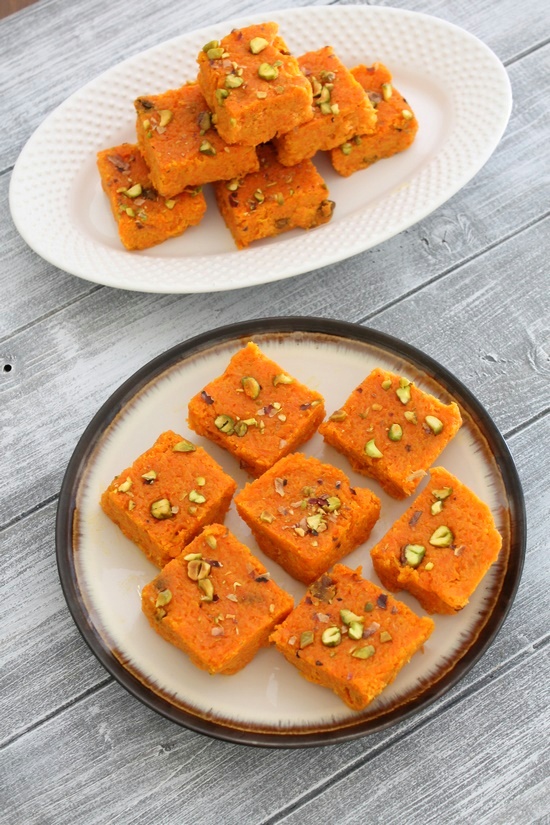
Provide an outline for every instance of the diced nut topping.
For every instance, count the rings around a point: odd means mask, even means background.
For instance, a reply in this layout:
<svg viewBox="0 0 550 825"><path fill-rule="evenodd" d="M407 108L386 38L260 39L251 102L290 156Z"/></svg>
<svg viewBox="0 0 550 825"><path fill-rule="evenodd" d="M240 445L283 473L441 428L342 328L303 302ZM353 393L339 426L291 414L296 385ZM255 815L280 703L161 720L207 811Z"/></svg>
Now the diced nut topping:
<svg viewBox="0 0 550 825"><path fill-rule="evenodd" d="M354 658L363 659L367 659L371 657L375 654L375 649L373 645L367 645L360 648L356 648L351 654Z"/></svg>
<svg viewBox="0 0 550 825"><path fill-rule="evenodd" d="M390 389L392 384L391 379L387 378L389 379L384 379L381 384L382 389L386 390Z"/></svg>
<svg viewBox="0 0 550 825"><path fill-rule="evenodd" d="M263 510L259 517L260 521L267 523L272 523L275 519L275 518L269 511L265 510Z"/></svg>
<svg viewBox="0 0 550 825"><path fill-rule="evenodd" d="M214 587L212 582L209 578L206 578L198 580L198 586L202 592L201 601L209 602L213 602L214 591Z"/></svg>
<svg viewBox="0 0 550 825"><path fill-rule="evenodd" d="M417 424L417 415L415 411L405 411L404 414L405 419L410 423L415 424Z"/></svg>
<svg viewBox="0 0 550 825"><path fill-rule="evenodd" d="M129 476L126 480L117 487L117 491L120 492L127 492L131 489L132 485L132 481L130 477Z"/></svg>
<svg viewBox="0 0 550 825"><path fill-rule="evenodd" d="M173 515L171 503L168 499L164 498L152 503L150 509L151 515L155 518L160 520L169 518Z"/></svg>
<svg viewBox="0 0 550 825"><path fill-rule="evenodd" d="M443 501L451 495L453 491L451 487L444 487L446 488L436 489L432 490L432 495L438 500Z"/></svg>
<svg viewBox="0 0 550 825"><path fill-rule="evenodd" d="M258 73L259 77L267 81L271 81L276 79L279 74L278 69L275 65L271 65L268 63L262 63L258 69Z"/></svg>
<svg viewBox="0 0 550 825"><path fill-rule="evenodd" d="M433 533L429 540L429 543L434 546L441 547L445 547L450 546L454 540L453 532L445 525L440 525Z"/></svg>
<svg viewBox="0 0 550 825"><path fill-rule="evenodd" d="M407 379L401 378L399 382L400 386L396 390L396 394L401 402L405 405L409 402L411 398L411 394L410 383Z"/></svg>
<svg viewBox="0 0 550 825"><path fill-rule="evenodd" d="M272 382L274 387L280 384L286 385L292 384L294 380L293 378L283 373L281 373L274 376Z"/></svg>
<svg viewBox="0 0 550 825"><path fill-rule="evenodd" d="M256 399L260 393L261 387L258 381L254 377L250 376L246 376L241 379L241 383L245 394L252 399Z"/></svg>
<svg viewBox="0 0 550 825"><path fill-rule="evenodd" d="M199 581L208 577L211 569L211 565L203 559L194 559L189 561L187 567L187 574L190 579L194 581Z"/></svg>
<svg viewBox="0 0 550 825"><path fill-rule="evenodd" d="M255 37L250 41L249 46L250 50L252 54L258 54L266 48L270 44L266 39L259 37Z"/></svg>
<svg viewBox="0 0 550 825"><path fill-rule="evenodd" d="M312 644L314 640L314 635L313 631L305 631L301 633L300 640L300 649L303 649L308 646Z"/></svg>
<svg viewBox="0 0 550 825"><path fill-rule="evenodd" d="M424 418L426 424L435 435L441 433L443 426L443 422L438 418L434 416L429 415Z"/></svg>
<svg viewBox="0 0 550 825"><path fill-rule="evenodd" d="M217 542L216 537L212 534L207 534L205 537L205 541L208 546L213 550L217 548Z"/></svg>
<svg viewBox="0 0 550 825"><path fill-rule="evenodd" d="M172 593L168 588L159 592L155 604L156 607L162 607L168 604L172 599Z"/></svg>
<svg viewBox="0 0 550 825"><path fill-rule="evenodd" d="M385 630L380 632L380 642L382 643L386 643L392 641L392 637L390 633Z"/></svg>
<svg viewBox="0 0 550 825"><path fill-rule="evenodd" d="M434 563L430 561L431 562L427 562L424 568L427 571L431 571L434 567Z"/></svg>
<svg viewBox="0 0 550 825"><path fill-rule="evenodd" d="M413 119L413 114L410 110L406 109L402 109L402 115L404 119L409 120Z"/></svg>
<svg viewBox="0 0 550 825"><path fill-rule="evenodd" d="M157 474L156 471L152 470L141 475L142 479L144 479L146 483L150 483L154 482L157 478Z"/></svg>
<svg viewBox="0 0 550 825"><path fill-rule="evenodd" d="M340 629L336 626L331 626L323 631L321 639L322 643L326 646L330 647L334 647L340 644L342 636Z"/></svg>
<svg viewBox="0 0 550 825"><path fill-rule="evenodd" d="M342 152L344 155L348 155L352 152L352 147L351 143L347 142L343 144L340 146Z"/></svg>
<svg viewBox="0 0 550 825"><path fill-rule="evenodd" d="M444 505L443 506L443 501L439 500L436 500L431 506L430 510L432 515L436 515L440 513L441 513L442 510Z"/></svg>
<svg viewBox="0 0 550 825"><path fill-rule="evenodd" d="M395 423L391 425L388 432L388 436L390 440L396 442L401 440L403 435L402 429L400 425Z"/></svg>
<svg viewBox="0 0 550 825"><path fill-rule="evenodd" d="M392 85L389 83L384 83L381 88L383 97L384 100L387 101L391 98L392 94Z"/></svg>
<svg viewBox="0 0 550 825"><path fill-rule="evenodd" d="M174 445L172 449L175 452L189 452L196 451L196 447L192 443L185 439Z"/></svg>
<svg viewBox="0 0 550 825"><path fill-rule="evenodd" d="M403 548L402 557L408 566L415 568L419 566L426 552L424 545L412 544L408 544Z"/></svg>
<svg viewBox="0 0 550 825"><path fill-rule="evenodd" d="M375 439L370 439L366 444L364 448L365 454L372 458L379 458L383 457L383 453L379 450L375 443Z"/></svg>
<svg viewBox="0 0 550 825"><path fill-rule="evenodd" d="M339 422L345 420L346 417L347 419L347 413L344 409L339 409L334 412L329 418L330 421L334 421Z"/></svg>
<svg viewBox="0 0 550 825"><path fill-rule="evenodd" d="M228 74L225 79L225 87L229 89L235 89L244 84L243 78L233 74Z"/></svg>
<svg viewBox="0 0 550 825"><path fill-rule="evenodd" d="M160 120L158 125L162 128L166 127L173 119L173 115L172 111L168 110L159 110Z"/></svg>
<svg viewBox="0 0 550 825"><path fill-rule="evenodd" d="M216 417L214 421L215 427L222 432L228 435L232 434L234 430L234 420L230 416L222 414Z"/></svg>
<svg viewBox="0 0 550 825"><path fill-rule="evenodd" d="M340 609L340 618L344 624L350 626L354 622L363 622L363 617L358 615L354 613L348 609Z"/></svg>
<svg viewBox="0 0 550 825"><path fill-rule="evenodd" d="M190 501L196 504L204 504L206 501L206 497L198 492L193 488L188 495L189 501Z"/></svg>

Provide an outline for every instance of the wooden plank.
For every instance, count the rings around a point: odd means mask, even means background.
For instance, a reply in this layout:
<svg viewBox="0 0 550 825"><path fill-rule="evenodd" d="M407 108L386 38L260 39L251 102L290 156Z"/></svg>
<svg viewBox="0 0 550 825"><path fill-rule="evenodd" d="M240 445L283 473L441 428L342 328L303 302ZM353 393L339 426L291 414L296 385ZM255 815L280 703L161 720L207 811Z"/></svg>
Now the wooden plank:
<svg viewBox="0 0 550 825"><path fill-rule="evenodd" d="M364 276L352 269L345 280L307 276L284 290L277 284L225 295L157 296L102 290L10 339L9 347L21 366L2 376L4 395L4 442L19 473L0 478L0 492L7 498L2 518L4 525L58 491L64 469L81 431L105 399L119 384L150 358L181 340L221 324L261 315L267 310L274 315L311 314L360 320L375 293L361 288ZM550 299L542 273L547 270L544 243L549 227L544 222L511 239L488 256L483 256L418 291L369 322L424 349L466 381L505 432L540 413L547 404L543 309ZM493 297L503 271L506 275L506 288L496 305ZM29 441L21 436L21 420L32 437L32 466L29 462ZM517 329L515 341L509 332L511 326ZM341 292L345 297L345 306L338 305ZM463 315L465 306L476 308ZM118 319L124 318L123 334Z"/></svg>
<svg viewBox="0 0 550 825"><path fill-rule="evenodd" d="M414 289L476 255L550 210L550 195L534 158L543 156L548 138L544 111L550 108L550 88L539 84L543 62L550 57L550 47L522 60L510 69L515 104L510 124L503 140L490 161L468 185L433 214L404 233L374 249L332 266L329 270L315 271L282 284L240 291L226 297L230 306L239 301L245 305L245 318L275 313L285 302L291 311L300 313L304 297L310 314L323 312L336 317L356 319L371 315L403 293ZM93 291L96 285L66 275L45 262L26 247L9 219L0 225L0 248L5 249L6 262L0 273L0 289L12 309L0 317L0 339L47 313ZM212 308L214 318L219 315L222 297L204 296L204 305ZM0 205L7 211L8 175L0 178ZM332 302L323 307L324 297L317 295L320 285L332 287ZM180 298L180 311L191 302L196 304L196 299Z"/></svg>
<svg viewBox="0 0 550 825"><path fill-rule="evenodd" d="M6 586L5 598L0 602L0 649L6 651L0 682L0 742L12 739L77 701L79 697L101 684L107 676L79 636L63 599L55 565L53 538L55 504L51 503L0 534L0 575ZM538 455L550 453L550 430L547 418L531 425L510 439L510 445L527 497L527 513L529 528L529 545L525 569L516 600L500 634L475 668L444 701L452 702L455 694L462 693L530 648L547 630L545 613L539 607L545 603L548 584L541 572L545 567L547 528L540 516L541 504L547 497L547 475L544 463L537 460ZM138 711L128 709L137 701L126 695L126 702L119 700L123 718ZM383 739L369 736L357 753L376 746ZM85 701L95 705L110 702L107 698L91 697ZM151 722L153 731L165 731L164 722ZM396 735L393 729L387 734L392 738ZM142 707L142 713L148 718L148 712ZM168 726L174 735L177 728ZM30 611L27 605L37 605Z"/></svg>

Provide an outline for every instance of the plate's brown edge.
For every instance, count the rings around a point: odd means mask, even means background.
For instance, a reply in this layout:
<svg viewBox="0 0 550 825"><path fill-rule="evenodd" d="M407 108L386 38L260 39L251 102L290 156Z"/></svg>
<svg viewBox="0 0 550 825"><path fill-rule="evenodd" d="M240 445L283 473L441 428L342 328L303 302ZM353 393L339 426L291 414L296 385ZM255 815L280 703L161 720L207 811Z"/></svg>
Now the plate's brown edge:
<svg viewBox="0 0 550 825"><path fill-rule="evenodd" d="M131 694L162 715L183 726L214 737L237 743L274 747L300 747L341 742L383 729L412 715L444 694L470 670L495 638L510 608L521 576L526 540L524 499L517 472L502 436L481 404L460 381L424 353L397 339L367 327L323 318L291 317L257 319L212 330L174 347L141 368L112 395L93 418L80 440L69 463L61 489L56 524L57 561L61 583L70 611L79 630L92 651L105 667ZM442 390L459 403L463 416L478 436L488 457L495 463L509 506L503 516L503 549L497 563L503 570L495 582L489 607L447 665L422 681L415 691L374 713L363 712L358 716L323 725L272 727L221 718L212 711L205 713L164 692L131 665L122 652L104 638L92 621L90 608L79 585L74 555L78 547L78 492L85 470L106 434L150 385L187 360L234 341L236 348L253 336L267 338L289 336L339 340L345 343L369 344L404 360L409 370L414 367L425 383L429 380L441 398Z"/></svg>

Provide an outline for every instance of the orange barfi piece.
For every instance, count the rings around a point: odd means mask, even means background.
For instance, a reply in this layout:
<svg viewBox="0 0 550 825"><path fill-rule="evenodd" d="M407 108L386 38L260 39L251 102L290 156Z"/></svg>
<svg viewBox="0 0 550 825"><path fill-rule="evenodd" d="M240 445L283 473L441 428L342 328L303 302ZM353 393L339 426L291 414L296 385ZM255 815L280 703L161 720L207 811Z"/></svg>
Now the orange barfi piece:
<svg viewBox="0 0 550 825"><path fill-rule="evenodd" d="M376 111L360 84L338 58L331 47L327 46L317 51L308 53L298 58L300 68L311 84L313 97L312 109L313 115L312 119L293 128L275 141L278 159L283 165L292 166L307 158L311 158L320 150L328 150L340 145L355 135L369 133L375 129L377 116Z"/></svg>
<svg viewBox="0 0 550 825"><path fill-rule="evenodd" d="M295 228L310 229L325 223L331 219L335 204L327 198L328 193L326 185L311 161L307 160L291 168L283 166L277 161L273 148L268 144L258 148L260 171L247 175L244 179L214 184L217 203L226 224L239 248L244 248L254 241L280 234Z"/></svg>
<svg viewBox="0 0 550 825"><path fill-rule="evenodd" d="M155 565L162 567L181 553L183 549L208 523L223 521L237 485L204 450L169 430L160 435L154 445L117 476L102 495L101 504L104 511L120 528L125 535L136 544Z"/></svg>
<svg viewBox="0 0 550 825"><path fill-rule="evenodd" d="M434 623L429 617L419 617L404 604L398 601L375 585L361 577L361 568L354 570L337 564L330 573L325 574L312 585L300 603L270 637L278 649L309 681L331 689L353 710L362 710L393 681L401 669L422 646L434 629Z"/></svg>
<svg viewBox="0 0 550 825"><path fill-rule="evenodd" d="M312 98L311 86L300 71L297 61L290 53L283 39L278 34L277 23L268 22L234 30L220 41L212 41L204 46L197 59L199 66L198 81L208 104L215 116L216 128L226 142L254 146L266 142L305 121L312 118L311 104Z"/></svg>
<svg viewBox="0 0 550 825"><path fill-rule="evenodd" d="M337 561L366 541L380 514L380 501L369 489L351 487L349 480L342 471L315 458L296 453L283 458L259 478L246 486L235 498L238 513L249 526L261 550L278 563L293 577L309 585Z"/></svg>
<svg viewBox="0 0 550 825"><path fill-rule="evenodd" d="M189 425L195 432L208 438L229 452L240 461L242 467L255 476L260 475L284 456L295 450L314 434L324 416L324 401L322 396L285 372L279 365L266 357L254 343L250 342L232 357L224 373L212 381L189 402Z"/></svg>
<svg viewBox="0 0 550 825"><path fill-rule="evenodd" d="M97 162L103 188L109 199L112 212L117 222L120 239L128 250L144 249L161 243L169 238L181 235L188 227L198 224L206 211L206 202L200 188L180 193L171 199L160 196L152 185L147 165L137 145L125 143L98 153Z"/></svg>
<svg viewBox="0 0 550 825"><path fill-rule="evenodd" d="M465 606L478 585L498 556L503 540L496 529L490 508L454 476L442 467L431 469L429 484L408 509L371 551L374 567L384 586L393 591L405 589L415 596L425 610L431 613L453 614Z"/></svg>
<svg viewBox="0 0 550 825"><path fill-rule="evenodd" d="M364 89L376 110L377 116L376 129L370 134L358 134L338 147L331 150L330 157L334 169L342 176L348 176L357 171L366 168L380 159L387 158L408 148L412 143L418 130L418 122L410 106L392 83L392 75L382 63L376 63L371 66L360 65L351 69L351 73Z"/></svg>
<svg viewBox="0 0 550 825"><path fill-rule="evenodd" d="M161 195L170 198L181 192L187 187L238 177L258 169L259 165L255 149L249 146L229 145L218 135L212 123L212 117L205 100L197 84L188 84L176 90L171 90L159 95L138 98L134 103L137 113L137 133L140 149L149 167L152 183Z"/></svg>
<svg viewBox="0 0 550 825"><path fill-rule="evenodd" d="M293 598L275 583L259 560L221 524L211 524L187 546L184 553L166 565L159 575L142 589L142 608L151 625L164 639L184 651L196 666L213 674L233 674L250 662L261 646L267 646L269 636L275 625L286 617L293 607Z"/></svg>
<svg viewBox="0 0 550 825"><path fill-rule="evenodd" d="M417 387L407 379L377 367L352 393L341 408L333 413L318 429L325 440L348 458L352 467L358 472L376 479L387 493L395 498L400 499L412 494L431 465L460 428L462 421L458 405L454 402L445 404Z"/></svg>

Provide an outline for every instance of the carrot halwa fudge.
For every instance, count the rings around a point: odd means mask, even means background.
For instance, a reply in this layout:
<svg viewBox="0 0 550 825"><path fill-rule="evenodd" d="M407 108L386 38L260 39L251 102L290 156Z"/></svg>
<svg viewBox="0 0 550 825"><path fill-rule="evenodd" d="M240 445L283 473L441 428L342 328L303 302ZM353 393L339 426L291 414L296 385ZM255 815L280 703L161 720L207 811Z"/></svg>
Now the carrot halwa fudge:
<svg viewBox="0 0 550 825"><path fill-rule="evenodd" d="M276 625L286 617L293 607L292 597L274 583L263 565L223 525L211 524L187 546L184 553L169 563L154 580L142 589L142 608L151 625L164 639L184 651L196 666L211 673L232 674L244 667L254 656L261 646L267 646L269 635Z"/></svg>
<svg viewBox="0 0 550 825"><path fill-rule="evenodd" d="M171 431L167 431L159 436L154 445L117 476L102 495L101 504L104 511L120 528L125 535L136 544L155 565L162 567L181 553L183 549L207 523L223 521L236 488L235 483L204 450Z"/></svg>
<svg viewBox="0 0 550 825"><path fill-rule="evenodd" d="M376 129L370 134L357 134L351 139L331 150L330 156L333 167L341 176L348 176L357 171L366 168L380 159L387 158L406 149L412 144L418 129L418 122L412 110L407 102L392 84L392 75L382 63L376 63L371 66L360 65L351 69L351 73L364 89L376 110L377 116Z"/></svg>
<svg viewBox="0 0 550 825"><path fill-rule="evenodd" d="M329 150L344 143L354 135L372 132L375 128L377 115L375 110L360 84L336 56L332 48L327 46L317 51L308 53L298 58L299 67L312 85L313 102L312 106L313 118L295 127L282 136L276 139L275 144L279 161L286 166L293 166L303 160L313 157L318 150Z"/></svg>
<svg viewBox="0 0 550 825"><path fill-rule="evenodd" d="M352 393L341 408L333 413L318 429L325 440L348 458L352 467L358 472L376 479L388 494L399 499L412 494L429 468L461 426L462 421L458 405L453 402L447 405L417 387L407 379L377 367Z"/></svg>
<svg viewBox="0 0 550 825"><path fill-rule="evenodd" d="M206 202L200 188L178 194L172 199L162 198L152 186L148 168L137 145L125 143L98 153L97 162L103 188L109 199L112 212L117 222L120 239L128 250L144 249L159 244L171 237L181 235L188 227L198 224L206 211Z"/></svg>
<svg viewBox="0 0 550 825"><path fill-rule="evenodd" d="M250 342L232 357L224 373L212 381L192 398L189 404L188 424L195 432L208 438L228 451L241 462L241 466L256 477L260 475L282 457L295 450L313 435L324 416L324 399L318 392L310 389L283 371L280 366L266 357L254 343Z"/></svg>
<svg viewBox="0 0 550 825"><path fill-rule="evenodd" d="M277 35L278 24L270 22L234 30L220 41L211 41L204 46L197 59L199 66L198 80L209 107L215 116L216 128L223 139L229 143L239 143L249 146L257 146L313 117L311 107L312 95L311 86L300 70L296 59L291 56L283 39Z"/></svg>
<svg viewBox="0 0 550 825"><path fill-rule="evenodd" d="M434 622L427 617L419 617L404 604L399 602L372 583L361 578L361 567L354 571L342 565L336 565L329 574L325 574L311 586L302 601L270 637L280 652L310 681L331 689L353 710L362 710L394 680L400 670L421 647L434 629Z"/></svg>
<svg viewBox="0 0 550 825"><path fill-rule="evenodd" d="M353 488L343 472L314 458L297 453L283 458L259 478L244 488L235 499L238 513L250 527L259 546L265 554L276 561L293 577L309 584L340 559L366 540L379 516L380 501L369 489Z"/></svg>
<svg viewBox="0 0 550 825"><path fill-rule="evenodd" d="M229 182L219 182L214 185L217 202L222 216L238 247L245 248L253 241L277 235L295 228L310 229L327 222L331 219L335 203L327 199L327 187L311 161L304 161L291 169L278 163L274 150L269 144L257 148L261 168L240 180L236 179Z"/></svg>
<svg viewBox="0 0 550 825"><path fill-rule="evenodd" d="M254 148L236 145L229 146L218 134L212 124L212 117L205 100L197 84L187 84L179 89L167 91L163 94L138 98L134 103L137 113L137 131L139 146L149 167L152 183L160 194L169 198L183 191L186 187L238 177L259 168L258 160Z"/></svg>
<svg viewBox="0 0 550 825"><path fill-rule="evenodd" d="M464 607L493 562L497 559L503 541L495 526L489 507L455 477L441 466L430 470L430 483L410 507L371 551L374 567L384 586L393 591L405 589L416 597L425 610L431 613L453 614Z"/></svg>

